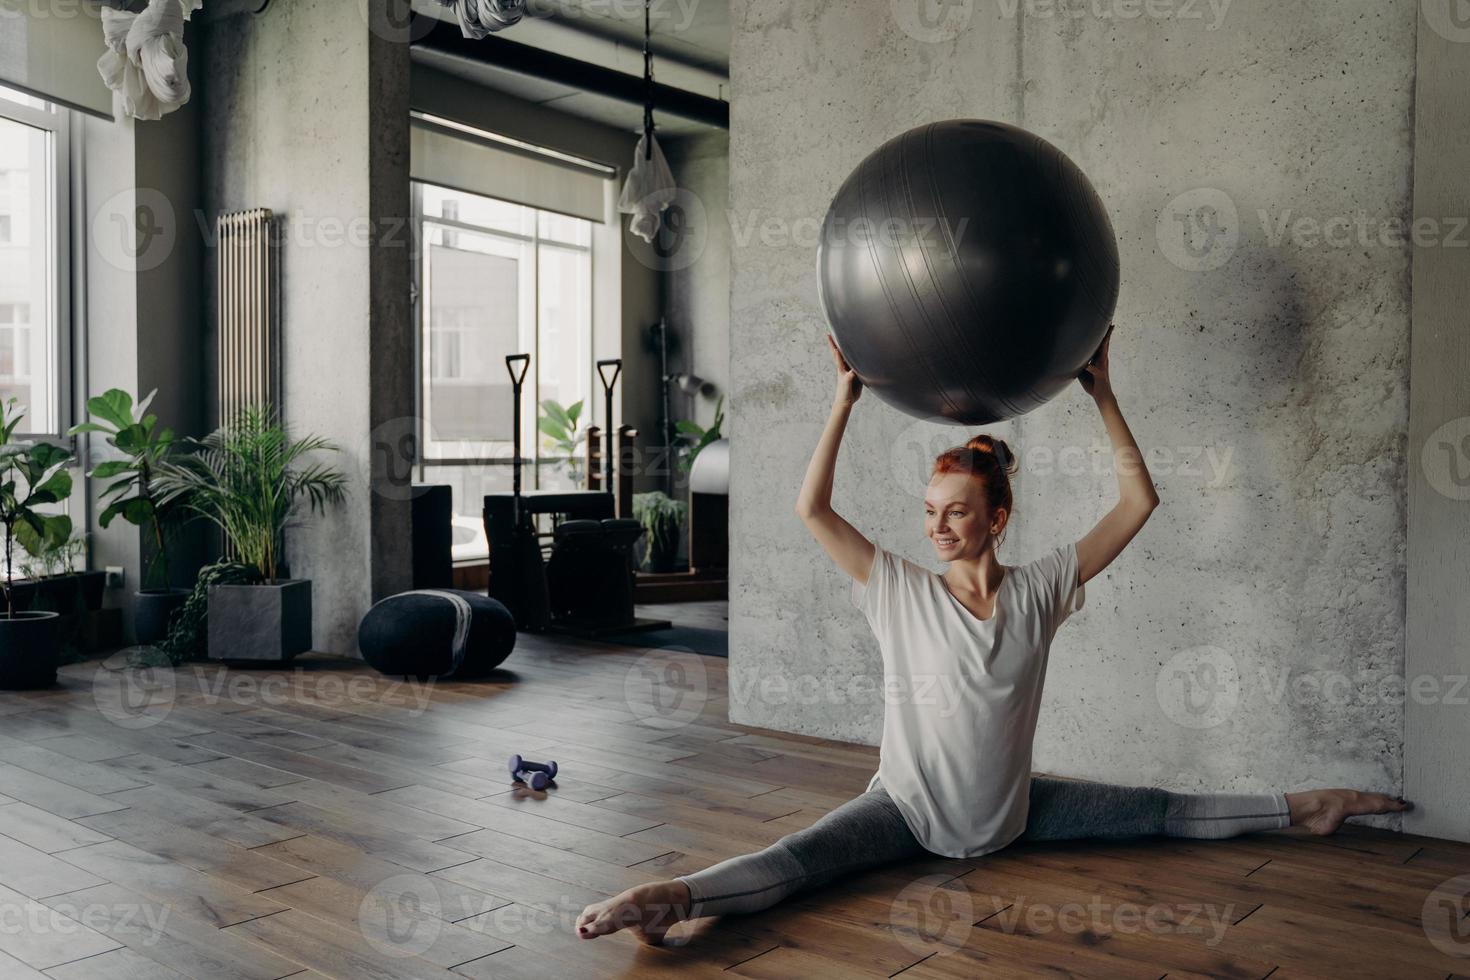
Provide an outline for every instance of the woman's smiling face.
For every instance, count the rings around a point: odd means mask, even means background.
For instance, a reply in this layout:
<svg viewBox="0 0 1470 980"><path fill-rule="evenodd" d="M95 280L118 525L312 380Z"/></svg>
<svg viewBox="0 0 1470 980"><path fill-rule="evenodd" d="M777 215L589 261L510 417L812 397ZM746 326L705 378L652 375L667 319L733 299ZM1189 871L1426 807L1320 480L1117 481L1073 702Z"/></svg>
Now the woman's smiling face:
<svg viewBox="0 0 1470 980"><path fill-rule="evenodd" d="M998 533L1004 526L1004 509L992 514L985 501L983 481L970 473L951 472L936 474L929 484L925 499L925 533L934 545L938 557L943 561L976 560L991 546L993 525Z"/></svg>

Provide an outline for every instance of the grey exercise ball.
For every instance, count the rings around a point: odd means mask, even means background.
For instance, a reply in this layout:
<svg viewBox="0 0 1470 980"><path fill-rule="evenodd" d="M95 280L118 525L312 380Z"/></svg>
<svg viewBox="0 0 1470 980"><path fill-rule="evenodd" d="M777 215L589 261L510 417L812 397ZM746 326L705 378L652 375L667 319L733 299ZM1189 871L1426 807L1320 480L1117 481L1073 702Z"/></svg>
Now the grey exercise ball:
<svg viewBox="0 0 1470 980"><path fill-rule="evenodd" d="M1085 175L1065 154L1040 137L1010 125L993 121L952 120L919 126L888 141L866 158L840 187L826 215L818 248L818 283L822 305L842 354L859 377L880 399L911 415L980 426L1030 412L1065 389L1092 357L1106 335L1119 293L1119 260L1115 236L1105 208Z"/></svg>

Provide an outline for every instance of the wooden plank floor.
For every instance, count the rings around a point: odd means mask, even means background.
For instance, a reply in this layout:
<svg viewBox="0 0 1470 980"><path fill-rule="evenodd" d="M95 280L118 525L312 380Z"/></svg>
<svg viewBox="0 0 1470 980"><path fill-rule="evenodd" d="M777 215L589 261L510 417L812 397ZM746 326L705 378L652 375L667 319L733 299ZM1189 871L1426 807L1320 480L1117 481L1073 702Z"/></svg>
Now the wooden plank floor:
<svg viewBox="0 0 1470 980"><path fill-rule="evenodd" d="M1357 828L1325 840L1290 831L1217 842L1159 840L1019 846L976 860L934 859L863 875L757 915L681 925L668 948L643 948L625 934L584 942L571 929L582 906L640 882L689 871L777 840L861 791L876 765L876 750L728 724L724 660L527 636L494 682L418 684L383 678L354 661L316 657L288 670L235 671L204 664L144 674L97 662L68 666L52 691L0 694L0 976L8 978L559 977L1016 977L1445 978L1470 973L1470 934L1464 916L1470 846ZM561 763L559 787L543 794L511 787L503 766L510 752Z"/></svg>

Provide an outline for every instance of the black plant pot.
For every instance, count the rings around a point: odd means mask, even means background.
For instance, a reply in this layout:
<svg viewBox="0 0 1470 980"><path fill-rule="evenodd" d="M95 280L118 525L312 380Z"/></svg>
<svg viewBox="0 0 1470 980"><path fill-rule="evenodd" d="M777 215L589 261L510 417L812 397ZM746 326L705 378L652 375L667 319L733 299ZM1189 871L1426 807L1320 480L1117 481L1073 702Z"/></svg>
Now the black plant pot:
<svg viewBox="0 0 1470 980"><path fill-rule="evenodd" d="M648 544L648 558L649 570L654 573L670 573L676 571L676 563L679 541L676 527L661 537L647 536Z"/></svg>
<svg viewBox="0 0 1470 980"><path fill-rule="evenodd" d="M0 612L0 689L12 690L45 687L54 683L58 656L58 614L54 612L19 612L11 619Z"/></svg>
<svg viewBox="0 0 1470 980"><path fill-rule="evenodd" d="M182 589L151 589L135 592L134 621L134 631L138 643L147 645L158 644L166 638L172 616L187 600L190 591Z"/></svg>
<svg viewBox="0 0 1470 980"><path fill-rule="evenodd" d="M101 610L106 582L106 571L97 570L76 573L81 583L81 594L85 608L92 611Z"/></svg>
<svg viewBox="0 0 1470 980"><path fill-rule="evenodd" d="M311 581L302 579L247 585L214 585L209 588L207 612L209 658L215 660L281 663L311 649L312 620Z"/></svg>

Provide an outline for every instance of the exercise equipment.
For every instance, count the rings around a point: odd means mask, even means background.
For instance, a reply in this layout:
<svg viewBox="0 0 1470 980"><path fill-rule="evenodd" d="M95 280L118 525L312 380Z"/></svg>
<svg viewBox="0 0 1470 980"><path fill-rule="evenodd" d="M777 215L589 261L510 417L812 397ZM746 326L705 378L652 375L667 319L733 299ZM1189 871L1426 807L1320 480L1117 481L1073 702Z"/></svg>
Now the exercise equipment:
<svg viewBox="0 0 1470 980"><path fill-rule="evenodd" d="M489 546L489 572L488 595L502 601L511 611L519 628L538 632L546 629L550 622L549 604L542 557L531 510L523 506L522 469L521 411L524 380L529 368L530 354L506 355L505 362L513 390L513 446L512 475L513 489L508 501L508 511L503 510L492 525L489 494L484 501L484 518Z"/></svg>
<svg viewBox="0 0 1470 980"><path fill-rule="evenodd" d="M550 779L546 773L541 771L534 771L518 770L513 775L515 779L528 785L534 790L539 791L543 790L550 784Z"/></svg>
<svg viewBox="0 0 1470 980"><path fill-rule="evenodd" d="M556 777L558 770L558 764L554 761L542 763L525 760L517 753L510 757L508 764L509 771L513 776L520 771L545 772L552 780Z"/></svg>
<svg viewBox="0 0 1470 980"><path fill-rule="evenodd" d="M411 549L412 559L412 588L417 589L432 589L451 588L453 584L453 516L452 487L448 485L415 485L412 489L411 515L413 534Z"/></svg>
<svg viewBox="0 0 1470 980"><path fill-rule="evenodd" d="M612 359L601 359L596 362L596 369L604 390L604 431L603 470L603 488L611 494L615 489L614 475L614 428L612 422L614 415L614 388L623 368L621 358Z"/></svg>
<svg viewBox="0 0 1470 980"><path fill-rule="evenodd" d="M501 602L476 592L446 589L409 591L385 598L370 608L359 625L358 644L364 659L383 674L419 677L453 677L458 679L482 676L500 665L514 649L516 633L513 617Z"/></svg>
<svg viewBox="0 0 1470 980"><path fill-rule="evenodd" d="M1065 389L1094 355L1107 332L1118 296L1119 262L1115 236L1105 208L1085 175L1065 154L1040 137L1005 123L964 119L925 124L889 140L861 162L839 188L825 216L818 248L818 284L821 302L843 357L876 397L911 415L969 425L987 424L1030 412Z"/></svg>
<svg viewBox="0 0 1470 980"><path fill-rule="evenodd" d="M510 757L508 764L509 771L513 779L527 784L534 790L539 791L545 789L554 779L558 770L557 763L553 761L544 764L523 760L519 753Z"/></svg>
<svg viewBox="0 0 1470 980"><path fill-rule="evenodd" d="M613 497L611 493L588 491L519 491L519 478L513 478L514 491L488 493L483 496L483 517L489 548L489 594L505 603L512 611L520 628L528 631L543 632L553 627L552 602L540 541L535 525L536 515L549 514L555 517L598 521L613 518Z"/></svg>
<svg viewBox="0 0 1470 980"><path fill-rule="evenodd" d="M644 532L641 522L631 519L605 519L601 520L564 520L556 526L552 553L546 565L547 584L553 618L556 623L588 628L627 628L635 626L632 547Z"/></svg>
<svg viewBox="0 0 1470 980"><path fill-rule="evenodd" d="M521 629L538 632L553 629L585 636L608 630L668 628L670 621L634 616L632 546L643 529L638 521L614 519L614 494L604 491L522 491L521 406L524 380L529 368L529 354L518 354L505 357L513 391L513 491L484 494L483 517L489 549L488 594L504 603ZM614 388L622 367L619 359L606 359L596 364L604 386L605 410L611 417ZM554 522L551 560L544 560L535 515L552 514ZM604 458L604 483L613 486L613 445L609 430Z"/></svg>

